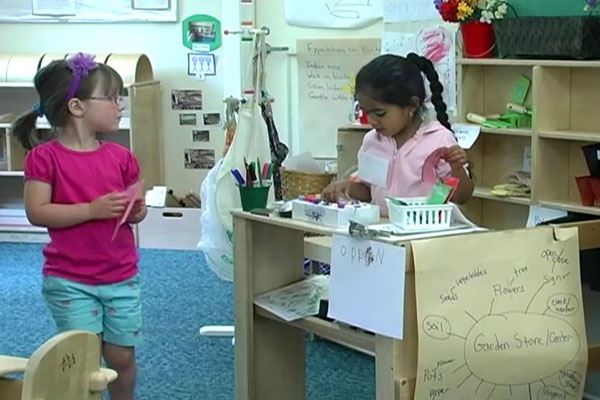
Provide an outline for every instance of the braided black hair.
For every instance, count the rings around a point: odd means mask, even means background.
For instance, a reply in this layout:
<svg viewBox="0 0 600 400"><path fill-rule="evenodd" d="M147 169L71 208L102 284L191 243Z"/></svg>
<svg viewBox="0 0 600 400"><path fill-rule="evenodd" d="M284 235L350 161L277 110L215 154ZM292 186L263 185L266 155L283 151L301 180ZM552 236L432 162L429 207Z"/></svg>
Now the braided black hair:
<svg viewBox="0 0 600 400"><path fill-rule="evenodd" d="M388 54L377 57L361 68L356 78L356 93L367 93L374 99L384 103L393 104L403 107L408 107L415 96L421 103L417 106L422 107L425 100L425 91L422 72L430 83L431 101L435 108L438 121L451 131L451 127L447 113L447 107L443 100L443 86L440 82L439 77L431 61L414 53L410 53L405 57Z"/></svg>

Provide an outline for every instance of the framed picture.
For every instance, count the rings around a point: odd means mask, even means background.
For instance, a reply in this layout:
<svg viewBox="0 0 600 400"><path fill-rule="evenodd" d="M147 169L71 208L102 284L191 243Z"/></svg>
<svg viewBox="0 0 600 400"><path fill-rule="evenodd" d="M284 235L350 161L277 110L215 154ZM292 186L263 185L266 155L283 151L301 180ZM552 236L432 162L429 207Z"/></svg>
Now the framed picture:
<svg viewBox="0 0 600 400"><path fill-rule="evenodd" d="M210 53L188 53L188 75L205 75L212 76L216 75L216 59L214 54Z"/></svg>
<svg viewBox="0 0 600 400"><path fill-rule="evenodd" d="M220 113L204 113L203 116L203 124L206 125L220 125L221 123Z"/></svg>
<svg viewBox="0 0 600 400"><path fill-rule="evenodd" d="M188 113L182 113L184 114L179 114L179 121L180 125L197 125L197 118L196 114Z"/></svg>
<svg viewBox="0 0 600 400"><path fill-rule="evenodd" d="M215 151L206 149L185 149L184 156L185 169L209 169L214 167L215 163Z"/></svg>
<svg viewBox="0 0 600 400"><path fill-rule="evenodd" d="M202 110L203 102L203 96L201 90L171 90L171 101L172 109L179 110Z"/></svg>
<svg viewBox="0 0 600 400"><path fill-rule="evenodd" d="M193 130L192 133L192 138L193 142L209 142L210 138L210 134L209 130Z"/></svg>

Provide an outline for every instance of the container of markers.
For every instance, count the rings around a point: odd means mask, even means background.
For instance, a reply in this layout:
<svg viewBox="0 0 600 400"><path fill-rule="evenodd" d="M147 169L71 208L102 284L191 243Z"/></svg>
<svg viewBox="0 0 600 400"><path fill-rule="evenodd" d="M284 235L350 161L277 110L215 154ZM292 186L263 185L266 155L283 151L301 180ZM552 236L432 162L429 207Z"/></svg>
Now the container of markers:
<svg viewBox="0 0 600 400"><path fill-rule="evenodd" d="M255 209L262 209L266 208L268 200L269 192L271 185L264 186L238 186L240 194L241 203L243 211L251 211Z"/></svg>

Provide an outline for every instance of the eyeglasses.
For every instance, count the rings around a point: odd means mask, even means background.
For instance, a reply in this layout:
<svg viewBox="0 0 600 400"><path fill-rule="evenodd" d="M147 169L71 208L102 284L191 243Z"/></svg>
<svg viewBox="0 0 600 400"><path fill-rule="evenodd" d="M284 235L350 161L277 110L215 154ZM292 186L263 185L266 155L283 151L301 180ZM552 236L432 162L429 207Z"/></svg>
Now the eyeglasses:
<svg viewBox="0 0 600 400"><path fill-rule="evenodd" d="M103 97L88 97L89 101L90 100L109 101L116 105L123 105L125 100L125 96L105 96Z"/></svg>

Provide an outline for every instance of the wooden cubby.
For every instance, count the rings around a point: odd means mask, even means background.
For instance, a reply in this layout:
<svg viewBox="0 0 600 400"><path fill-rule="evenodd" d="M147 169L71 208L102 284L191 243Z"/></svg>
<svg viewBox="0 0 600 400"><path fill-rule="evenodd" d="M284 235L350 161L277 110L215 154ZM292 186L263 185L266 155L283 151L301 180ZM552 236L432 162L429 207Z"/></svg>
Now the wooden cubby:
<svg viewBox="0 0 600 400"><path fill-rule="evenodd" d="M590 61L464 59L459 61L459 121L466 121L466 114L472 112L483 115L504 112L516 79L522 74L529 76L533 81L527 105L533 109L532 129L493 129L483 128L477 142L469 151L469 156L474 165L476 187L473 199L463 208L470 218L481 225L499 229L523 227L526 223L530 205L539 205L551 208L600 216L600 208L581 206L575 176L590 175L580 146L600 142L600 113L596 110L600 101L600 62ZM527 146L531 152L531 198L506 198L493 196L489 189L496 184L502 183L505 177L523 168L524 151Z"/></svg>
<svg viewBox="0 0 600 400"><path fill-rule="evenodd" d="M26 153L10 132L10 124L18 115L32 107L39 100L33 84L33 78L38 69L46 65L52 60L67 58L69 54L0 54L0 234L8 232L20 232L33 233L44 231L30 226L25 218L23 200L23 163ZM118 143L132 150L140 162L141 174L147 188L163 183L163 170L161 132L162 118L161 86L159 81L154 80L151 62L144 54L104 54L96 56L96 60L111 66L123 77L126 93L123 116L118 131L102 135L99 139ZM46 131L51 129L46 119L40 118L37 122L37 129Z"/></svg>
<svg viewBox="0 0 600 400"><path fill-rule="evenodd" d="M458 61L458 86L459 104L458 121L465 122L467 113L471 112L484 115L504 112L510 100L515 81L522 74L531 78L532 84L526 105L533 110L532 128L523 129L498 129L482 128L479 137L468 153L472 162L476 186L472 199L462 207L467 216L474 222L482 226L497 229L523 228L527 222L531 204L566 211L600 216L600 207L588 207L581 205L575 177L589 175L581 146L600 142L600 61L524 60L484 59L463 59ZM506 177L524 168L525 150L528 146L531 153L531 197L496 197L490 192L494 186L504 182ZM338 160L345 168L356 164L355 149L359 147L363 136L371 127L368 126L341 127L338 132Z"/></svg>

